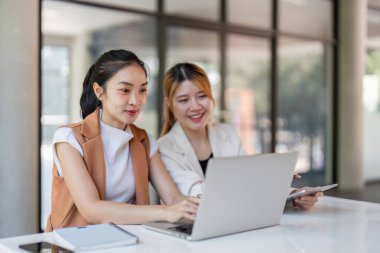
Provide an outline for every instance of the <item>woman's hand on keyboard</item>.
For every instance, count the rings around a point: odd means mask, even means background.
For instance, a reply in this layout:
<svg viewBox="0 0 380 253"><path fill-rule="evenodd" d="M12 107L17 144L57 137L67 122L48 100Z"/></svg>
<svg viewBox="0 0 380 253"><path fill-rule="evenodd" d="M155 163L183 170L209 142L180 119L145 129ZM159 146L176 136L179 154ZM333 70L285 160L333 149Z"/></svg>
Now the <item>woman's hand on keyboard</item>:
<svg viewBox="0 0 380 253"><path fill-rule="evenodd" d="M173 223L177 222L182 219L186 219L189 220L194 221L200 199L195 197L187 197L187 198L174 205L169 205L165 207L165 220Z"/></svg>

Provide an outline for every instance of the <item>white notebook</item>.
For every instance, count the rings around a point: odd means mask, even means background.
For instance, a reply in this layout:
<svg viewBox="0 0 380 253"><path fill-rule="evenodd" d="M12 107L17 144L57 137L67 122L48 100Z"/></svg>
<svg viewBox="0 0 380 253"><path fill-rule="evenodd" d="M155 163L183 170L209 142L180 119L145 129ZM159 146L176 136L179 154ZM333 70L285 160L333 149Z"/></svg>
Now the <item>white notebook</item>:
<svg viewBox="0 0 380 253"><path fill-rule="evenodd" d="M78 227L72 227L56 229L53 232L55 241L72 250L78 251L87 250L92 250L104 248L125 246L127 245L136 244L138 241L138 237L112 223L105 224L101 224Z"/></svg>

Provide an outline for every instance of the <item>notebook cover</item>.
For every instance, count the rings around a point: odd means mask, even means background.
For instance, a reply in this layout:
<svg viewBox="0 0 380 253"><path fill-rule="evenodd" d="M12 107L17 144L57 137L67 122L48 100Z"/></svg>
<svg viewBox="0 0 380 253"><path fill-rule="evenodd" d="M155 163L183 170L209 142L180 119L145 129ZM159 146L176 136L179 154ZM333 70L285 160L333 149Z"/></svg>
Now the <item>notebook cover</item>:
<svg viewBox="0 0 380 253"><path fill-rule="evenodd" d="M137 243L138 237L112 223L108 223L106 224L102 224L92 225L80 227L73 227L57 229L53 231L54 237L60 242L68 246L72 249L79 250L94 249L110 247L114 247L128 245Z"/></svg>

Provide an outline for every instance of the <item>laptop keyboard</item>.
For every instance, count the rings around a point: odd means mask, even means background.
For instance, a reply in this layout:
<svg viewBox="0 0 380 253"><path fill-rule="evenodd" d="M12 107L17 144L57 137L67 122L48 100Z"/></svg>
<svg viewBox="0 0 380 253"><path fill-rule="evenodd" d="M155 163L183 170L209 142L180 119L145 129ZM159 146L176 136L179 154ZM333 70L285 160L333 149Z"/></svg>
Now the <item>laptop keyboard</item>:
<svg viewBox="0 0 380 253"><path fill-rule="evenodd" d="M169 228L174 231L185 233L191 235L193 227L193 224L185 224L187 225L182 225L174 227Z"/></svg>

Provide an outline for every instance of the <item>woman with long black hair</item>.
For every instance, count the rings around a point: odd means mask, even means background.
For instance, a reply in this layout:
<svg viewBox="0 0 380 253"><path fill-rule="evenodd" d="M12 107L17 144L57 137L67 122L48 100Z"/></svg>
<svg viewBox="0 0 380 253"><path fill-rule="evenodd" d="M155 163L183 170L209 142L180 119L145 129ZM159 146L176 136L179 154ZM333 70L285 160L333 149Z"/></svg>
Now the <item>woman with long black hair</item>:
<svg viewBox="0 0 380 253"><path fill-rule="evenodd" d="M53 153L54 157L53 172L52 201L51 213L48 219L47 232L57 228L109 222L120 224L136 224L155 221L164 221L175 222L181 219L188 219L193 220L198 206L198 198L182 196L164 166L157 151L157 145L154 139L142 129L133 125L147 100L148 90L147 71L145 65L134 53L124 50L112 50L103 54L90 68L84 81L80 103L83 121L60 128L55 133L53 141ZM148 181L152 183L165 205L149 205Z"/></svg>

